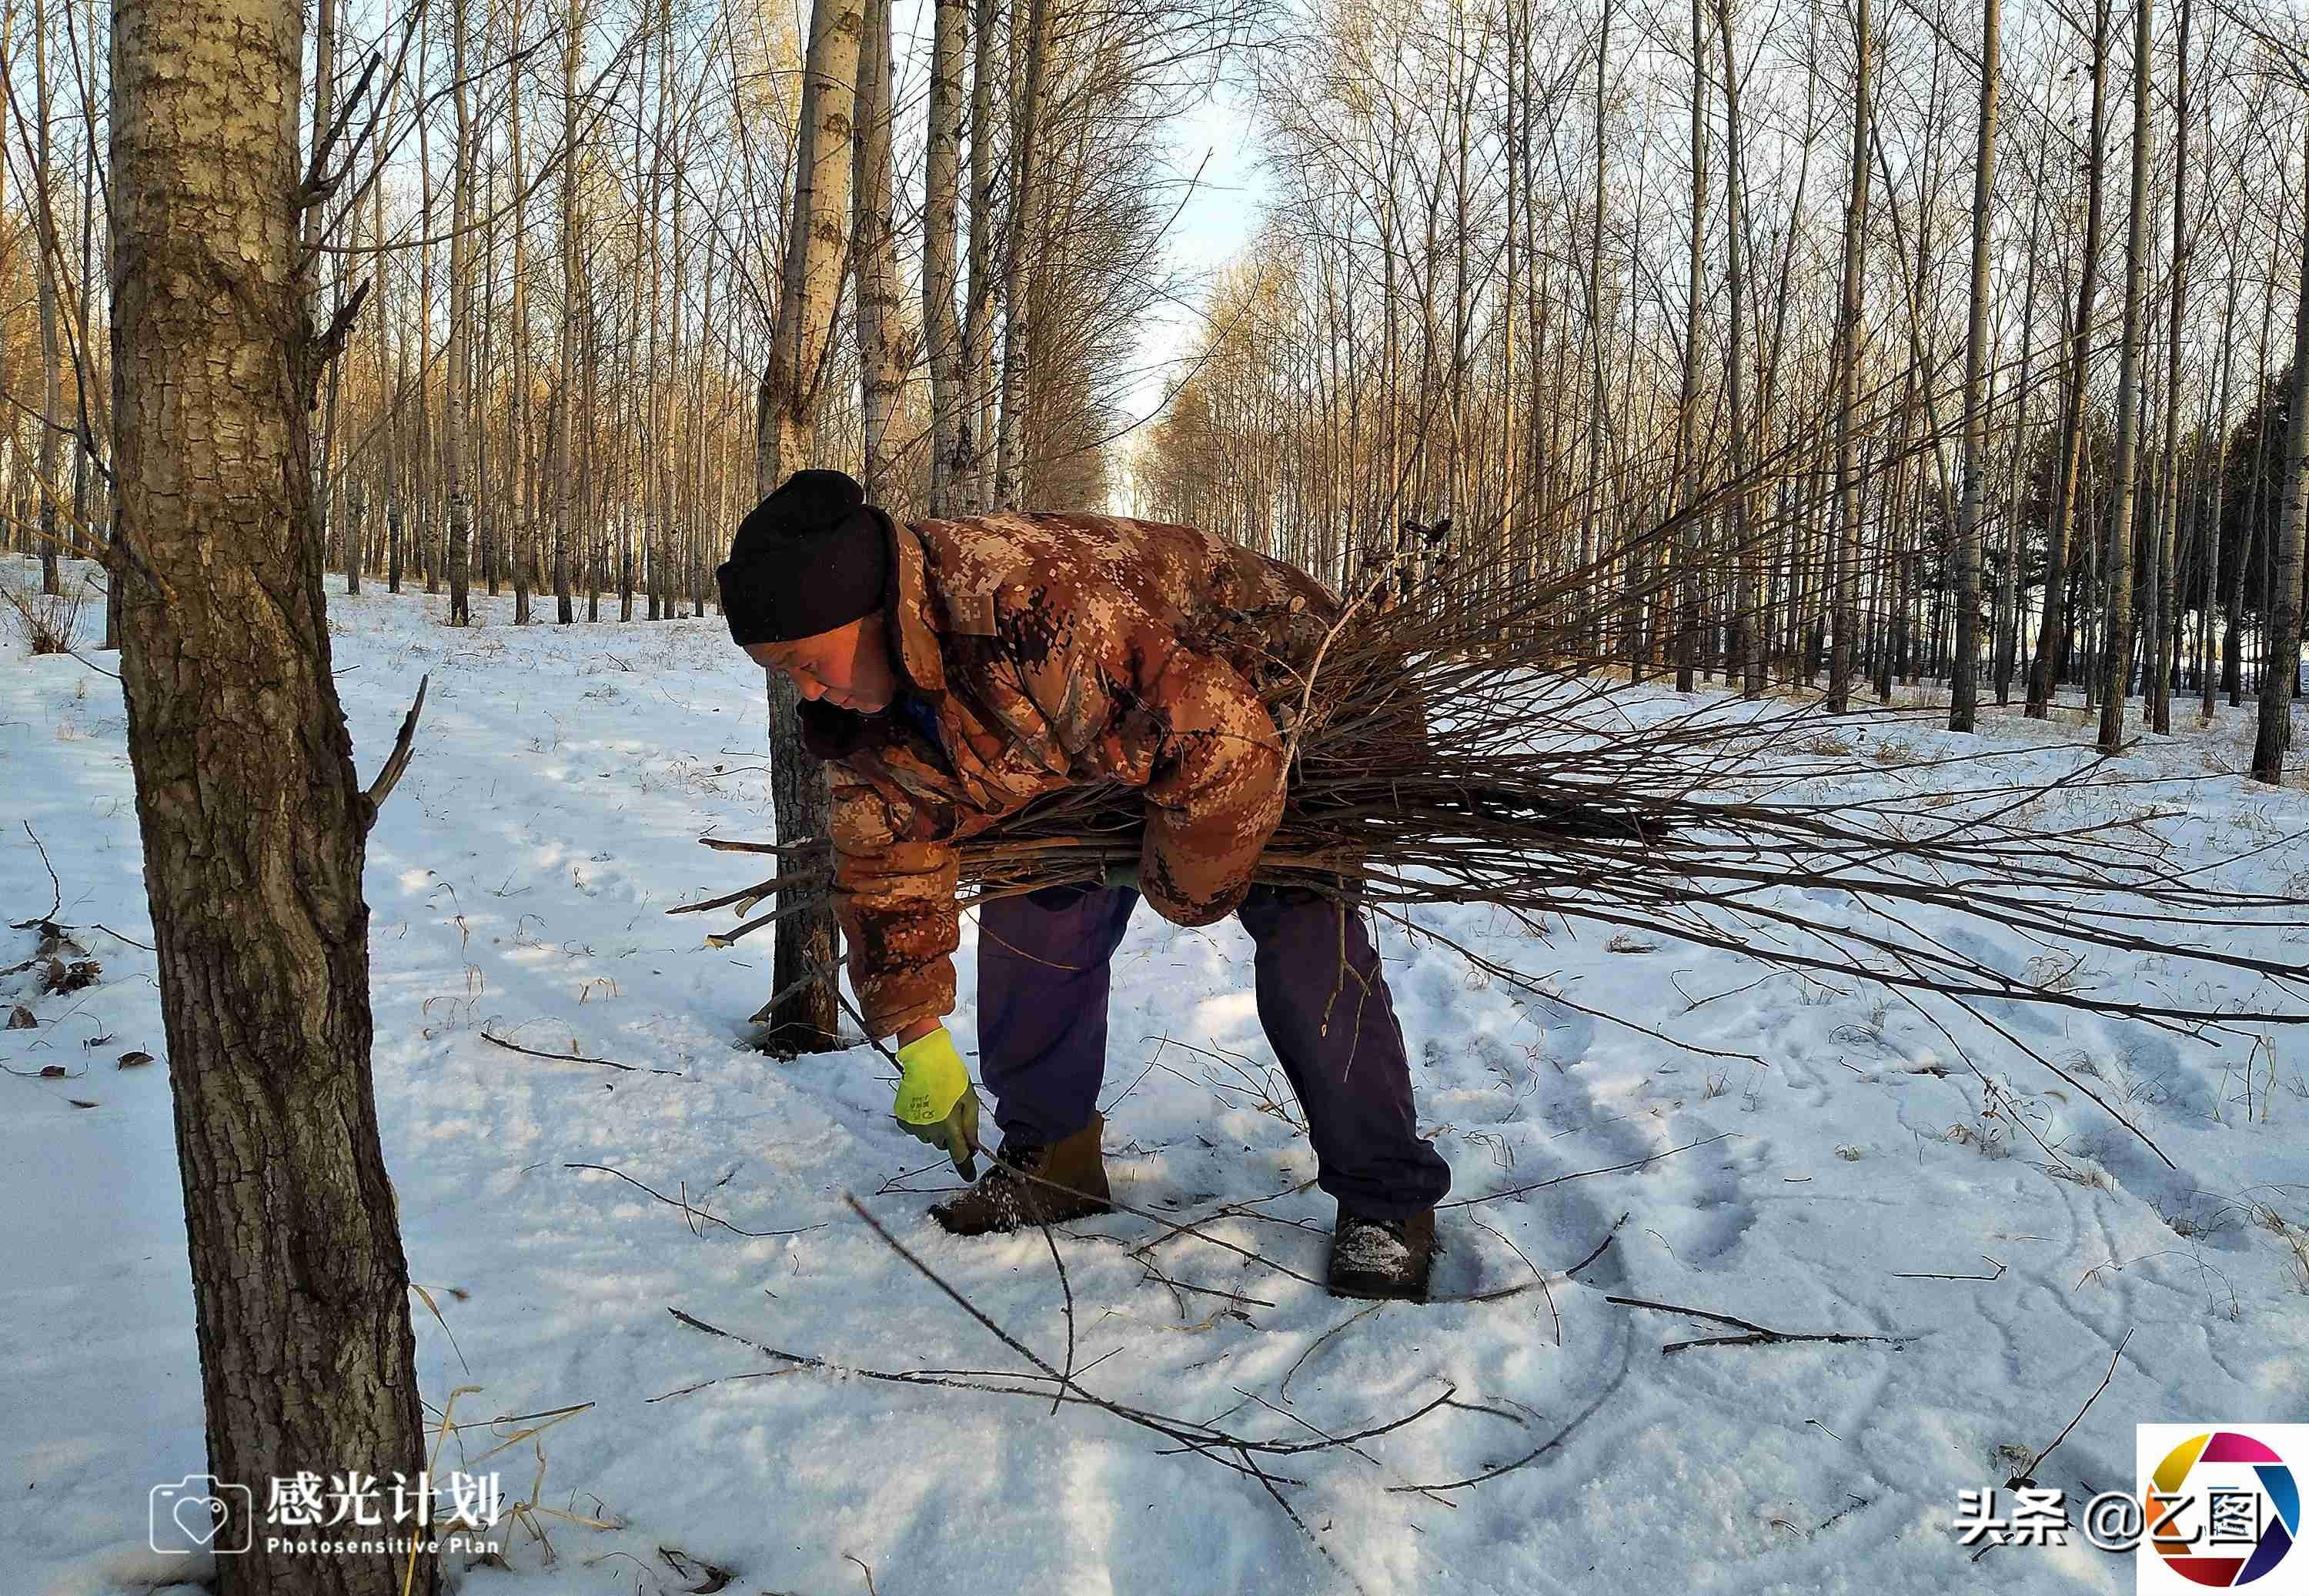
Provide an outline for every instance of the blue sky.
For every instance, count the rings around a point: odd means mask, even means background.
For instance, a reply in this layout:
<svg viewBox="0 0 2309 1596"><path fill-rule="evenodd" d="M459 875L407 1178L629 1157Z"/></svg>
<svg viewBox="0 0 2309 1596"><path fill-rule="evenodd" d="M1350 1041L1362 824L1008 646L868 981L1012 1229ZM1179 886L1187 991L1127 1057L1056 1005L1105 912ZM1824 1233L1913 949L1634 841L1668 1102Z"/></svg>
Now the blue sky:
<svg viewBox="0 0 2309 1596"><path fill-rule="evenodd" d="M1266 190L1248 92L1240 83L1227 80L1197 99L1173 118L1167 138L1171 172L1182 175L1202 172L1195 191L1173 222L1164 244L1165 263L1191 279L1182 302L1166 308L1145 326L1125 401L1126 418L1153 419L1190 356L1201 322L1202 305L1211 276L1243 251L1256 228ZM894 26L900 41L901 100L911 91L905 77L925 70L931 18L927 0L896 0ZM806 9L792 17L796 29L803 27ZM1134 440L1127 436L1120 443L1126 453Z"/></svg>
<svg viewBox="0 0 2309 1596"><path fill-rule="evenodd" d="M1169 137L1173 168L1186 175L1201 168L1198 184L1173 224L1165 243L1166 260L1192 279L1183 303L1166 307L1147 324L1141 339L1137 375L1126 401L1129 418L1154 418L1170 388L1183 374L1201 326L1204 295L1213 274L1243 252L1257 227L1266 191L1247 92L1238 84L1224 82L1175 118ZM1121 443L1126 453L1137 439L1133 436Z"/></svg>

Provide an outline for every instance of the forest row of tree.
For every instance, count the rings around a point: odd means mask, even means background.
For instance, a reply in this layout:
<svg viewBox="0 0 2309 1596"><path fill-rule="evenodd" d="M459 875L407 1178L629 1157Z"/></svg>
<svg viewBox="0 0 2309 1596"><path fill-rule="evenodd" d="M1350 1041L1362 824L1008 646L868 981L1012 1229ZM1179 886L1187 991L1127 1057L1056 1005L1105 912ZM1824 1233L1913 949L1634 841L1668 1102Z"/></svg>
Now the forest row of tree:
<svg viewBox="0 0 2309 1596"><path fill-rule="evenodd" d="M2309 53L2294 12L2218 0L2086 0L2002 13L2002 0L1851 0L1846 7L1319 0L1258 11L1150 0L820 0L807 16L689 0L446 0L390 14L317 0L307 110L309 315L333 354L316 386L316 470L332 568L398 585L512 587L521 618L549 591L558 620L698 612L722 540L769 466L842 465L909 513L1117 504L1219 530L1352 588L1385 559L1424 593L1572 574L1594 660L1766 686L1949 679L1961 725L1983 689L2043 709L2073 684L2117 737L2128 693L2164 728L2175 687L2235 701L2298 658L2309 160ZM0 203L0 535L46 559L104 543L109 402L105 180L108 17L89 0L0 0L9 132ZM1208 292L1204 332L1151 429L1124 411L1147 318L1189 289L1163 263L1195 180L1167 163L1163 121L1224 74L1267 159L1257 243ZM1404 530L1449 516L1453 534L1430 551Z"/></svg>
<svg viewBox="0 0 2309 1596"><path fill-rule="evenodd" d="M1864 668L1880 692L1930 676L2045 704L2065 681L2094 701L2146 689L2159 729L2175 682L2235 702L2266 660L2296 659L2301 585L2297 338L2304 292L2305 60L2296 15L2261 17L2201 0L2026 9L2007 31L1999 2L1769 10L1718 1L1561 13L1518 0L1441 13L1340 0L1291 44L1258 58L1258 100L1272 142L1273 201L1261 246L1219 285L1198 367L1154 432L1138 481L1140 502L1345 574L1361 562L1354 544L1413 513L1472 526L1443 586L1591 570L1596 650L1636 666L1828 685L1839 704Z"/></svg>
<svg viewBox="0 0 2309 1596"><path fill-rule="evenodd" d="M552 596L558 617L697 613L730 526L754 502L757 417L774 338L805 111L807 17L685 0L452 0L388 13L318 0L307 126L336 134L307 177L327 194L305 213L314 325L343 330L316 393L316 468L333 570L445 589L459 561L486 591ZM838 284L846 337L810 341L819 358L800 389L814 424L810 459L862 472L891 504L912 509L1104 502L1114 424L1146 314L1183 291L1163 264L1163 240L1182 185L1163 176L1157 129L1221 56L1225 19L1184 12L946 1L914 15L935 37L895 36L888 4L819 6L815 27L847 49L817 116L837 124L844 217ZM108 418L107 10L86 0L0 0L0 71L10 91L0 216L0 539L48 560L105 542ZM930 438L933 374L947 428ZM946 203L924 211L925 165Z"/></svg>

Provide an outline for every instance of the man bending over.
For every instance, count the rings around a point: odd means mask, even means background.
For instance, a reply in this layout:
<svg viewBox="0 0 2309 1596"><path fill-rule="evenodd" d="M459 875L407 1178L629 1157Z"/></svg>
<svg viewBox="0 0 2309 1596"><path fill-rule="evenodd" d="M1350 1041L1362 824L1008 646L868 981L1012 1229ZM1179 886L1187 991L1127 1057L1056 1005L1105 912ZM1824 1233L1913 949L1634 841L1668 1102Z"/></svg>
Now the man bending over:
<svg viewBox="0 0 2309 1596"><path fill-rule="evenodd" d="M1405 1051L1377 957L1356 916L1329 896L1250 884L1254 867L1284 807L1285 747L1260 690L1299 682L1340 601L1298 570L1188 528L1089 514L1016 513L897 524L839 471L802 470L747 515L717 575L733 641L797 685L805 746L832 766L835 904L868 1030L898 1038L900 1126L963 1163L976 1142L977 1097L942 1019L954 1008L958 841L1049 794L1089 784L1137 789L1145 804L1141 858L1099 886L1059 886L986 902L980 915L978 1041L1002 1137L1001 1163L933 1214L950 1232L972 1236L1109 1211L1096 1102L1105 1064L1110 960L1142 894L1166 920L1192 927L1235 913L1255 943L1256 997L1263 1029L1304 1110L1323 1190L1338 1200L1327 1281L1335 1295L1424 1299L1448 1165L1416 1132Z"/></svg>

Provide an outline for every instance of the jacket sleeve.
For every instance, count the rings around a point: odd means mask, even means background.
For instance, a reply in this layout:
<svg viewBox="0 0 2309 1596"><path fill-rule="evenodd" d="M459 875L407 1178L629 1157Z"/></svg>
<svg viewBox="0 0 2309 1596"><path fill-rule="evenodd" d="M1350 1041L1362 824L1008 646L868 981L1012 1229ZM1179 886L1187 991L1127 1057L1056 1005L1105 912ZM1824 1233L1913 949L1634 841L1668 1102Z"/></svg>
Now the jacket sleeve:
<svg viewBox="0 0 2309 1596"><path fill-rule="evenodd" d="M1163 725L1163 738L1146 789L1140 889L1163 917L1184 927L1211 923L1235 910L1246 894L1257 860L1282 816L1285 790L1283 741L1271 718L1242 676L1221 660L1182 649L1174 652L1150 687L1146 702Z"/></svg>
<svg viewBox="0 0 2309 1596"><path fill-rule="evenodd" d="M835 862L834 905L849 952L848 971L871 1037L887 1036L919 1020L941 1018L954 1008L956 984L951 955L958 942L957 858L951 842L904 839L883 796L838 766L831 766Z"/></svg>

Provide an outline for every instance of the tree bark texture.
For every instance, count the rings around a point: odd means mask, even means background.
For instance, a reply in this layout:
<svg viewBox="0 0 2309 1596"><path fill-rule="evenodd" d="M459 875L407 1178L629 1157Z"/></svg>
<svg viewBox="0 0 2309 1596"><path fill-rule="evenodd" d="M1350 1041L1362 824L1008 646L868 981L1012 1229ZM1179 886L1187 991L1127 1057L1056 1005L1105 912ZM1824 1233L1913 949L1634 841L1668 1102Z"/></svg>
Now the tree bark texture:
<svg viewBox="0 0 2309 1596"><path fill-rule="evenodd" d="M2117 394L2118 434L2112 508L2107 535L2108 589L2101 674L2103 694L2098 742L2103 753L2114 754L2121 746L2133 624L2134 518L2140 447L2140 392L2142 361L2142 311L2150 218L2148 183L2155 135L2149 115L2150 97L2152 0L2136 0L2132 145L2120 374Z"/></svg>
<svg viewBox="0 0 2309 1596"><path fill-rule="evenodd" d="M860 480L870 502L902 497L897 471L899 453L892 427L912 361L900 311L901 280L892 211L893 61L891 45L891 0L867 0L865 30L858 57L852 178L852 257L857 341L860 367L864 457Z"/></svg>
<svg viewBox="0 0 2309 1596"><path fill-rule="evenodd" d="M933 39L929 91L922 253L922 324L930 375L931 416L929 510L932 517L950 514L956 467L967 447L957 383L960 350L956 300L957 282L956 251L962 83L969 16L968 0L934 0Z"/></svg>
<svg viewBox="0 0 2309 1596"><path fill-rule="evenodd" d="M465 424L471 388L469 229L473 151L467 79L468 0L448 0L454 82L452 90L456 132L453 162L449 261L447 347L445 352L446 398L444 424L448 533L449 625L469 625L471 546Z"/></svg>
<svg viewBox="0 0 2309 1596"><path fill-rule="evenodd" d="M2291 378L2290 411L2284 472L2285 497L2277 541L2253 770L2254 779L2274 784L2281 780L2284 756L2289 746L2294 683L2298 674L2302 625L2302 572L2305 530L2309 530L2309 217L2305 215Z"/></svg>
<svg viewBox="0 0 2309 1596"><path fill-rule="evenodd" d="M2072 326L2054 510L2046 538L2044 604L2037 647L2031 670L2025 713L2031 718L2047 718L2066 653L2068 625L2065 585L2068 576L2068 547L2083 446L2105 188L2106 106L2110 0L2095 0L2090 121L2088 142L2088 197L2077 312Z"/></svg>
<svg viewBox="0 0 2309 1596"><path fill-rule="evenodd" d="M1855 413L1858 405L1866 222L1871 163L1869 159L1870 89L1872 56L1868 0L1860 0L1855 27L1855 94L1837 355L1839 393L1837 421L1838 500L1833 561L1831 643L1827 707L1833 713L1847 713L1858 651L1858 602L1861 499Z"/></svg>
<svg viewBox="0 0 2309 1596"><path fill-rule="evenodd" d="M1990 280L1991 213L1993 197L1995 137L2000 82L2001 0L1983 0L1982 80L1976 156L1970 289L1964 394L1962 485L1957 527L1955 642L1951 669L1950 730L1974 731L1976 711L1981 548L1980 525L1985 491L1985 374Z"/></svg>
<svg viewBox="0 0 2309 1596"><path fill-rule="evenodd" d="M1705 287L1705 223L1708 193L1708 45L1703 0L1691 0L1691 177L1684 353L1677 407L1678 511L1686 519L1675 539L1677 622L1676 628L1677 692L1689 694L1695 690L1699 574L1698 552L1701 472L1698 451L1698 380Z"/></svg>
<svg viewBox="0 0 2309 1596"><path fill-rule="evenodd" d="M424 1463L423 1431L396 1206L380 1149L370 1060L367 908L360 887L368 815L332 679L307 416L316 370L295 264L302 15L294 0L116 0L112 61L113 375L117 526L138 559L114 558L110 582L125 610L122 674L169 1058L212 1473L263 1493L270 1478L305 1470L415 1477ZM269 1557L259 1536L251 1554L218 1558L220 1596L276 1592L388 1596L402 1587L401 1558ZM420 1558L414 1590L436 1588L431 1560ZM168 587L133 573L141 561Z"/></svg>
<svg viewBox="0 0 2309 1596"><path fill-rule="evenodd" d="M34 24L36 130L35 180L38 190L35 203L41 220L37 300L43 378L41 424L37 434L42 594L52 597L61 595L57 452L63 415L62 373L58 332L59 296L56 277L61 246L53 225L50 78L47 52L49 26L46 5L35 7Z"/></svg>
<svg viewBox="0 0 2309 1596"><path fill-rule="evenodd" d="M777 324L758 395L756 460L757 492L766 496L789 474L809 464L815 444L815 404L833 335L849 231L855 87L865 17L858 0L815 0L801 104L794 192ZM820 1050L835 1046L839 1035L838 994L833 973L839 933L829 905L781 921L776 928L772 990L779 996L754 1017L769 1027L764 1043L784 1054ZM772 670L767 684L773 801L778 836L789 841L829 834L831 796L823 767L801 745L798 694L788 677Z"/></svg>
<svg viewBox="0 0 2309 1596"><path fill-rule="evenodd" d="M778 315L767 366L761 381L757 413L757 487L765 496L789 474L809 464L816 436L814 409L833 336L849 236L855 85L865 20L862 0L815 0L800 108L794 186Z"/></svg>
<svg viewBox="0 0 2309 1596"><path fill-rule="evenodd" d="M1027 479L1025 416L1030 382L1029 366L1033 335L1030 286L1033 254L1041 246L1041 210L1044 186L1040 147L1044 81L1052 26L1051 0L1023 0L1027 24L1022 92L1013 111L1012 193L1002 283L1005 325L993 509L1018 509Z"/></svg>
<svg viewBox="0 0 2309 1596"><path fill-rule="evenodd" d="M967 246L968 274L958 372L962 393L951 475L956 508L973 513L992 508L990 436L993 423L992 312L994 298L993 219L995 96L993 41L997 12L994 0L976 0L973 39L972 103L969 116L970 220Z"/></svg>

